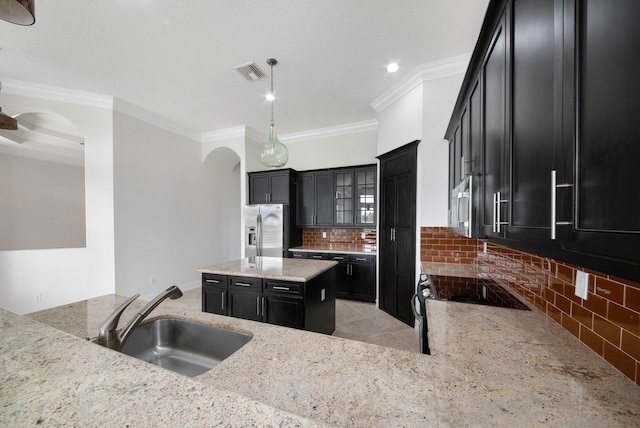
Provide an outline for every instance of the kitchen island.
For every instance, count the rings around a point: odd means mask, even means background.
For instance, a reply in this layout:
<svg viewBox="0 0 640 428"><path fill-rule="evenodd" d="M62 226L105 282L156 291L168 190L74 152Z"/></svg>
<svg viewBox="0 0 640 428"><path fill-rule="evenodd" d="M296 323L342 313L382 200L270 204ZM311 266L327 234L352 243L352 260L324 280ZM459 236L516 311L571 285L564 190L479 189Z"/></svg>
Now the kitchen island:
<svg viewBox="0 0 640 428"><path fill-rule="evenodd" d="M577 339L539 312L434 302L434 322L441 322L434 354L430 356L362 343L316 333L201 312L197 301L192 308L177 305L179 301L166 301L150 315L154 318L172 316L253 334L252 340L214 369L194 378L187 378L99 346L82 339L96 334L101 323L126 298L111 295L37 312L29 316L55 328L2 311L3 334L0 338L2 368L0 387L0 426L33 425L42 420L43 425L222 426L530 426L635 427L640 419L640 388L582 345ZM145 302L133 302L121 319L128 320Z"/></svg>
<svg viewBox="0 0 640 428"><path fill-rule="evenodd" d="M202 310L206 312L263 322L328 334L332 334L335 329L336 261L304 260L260 256L245 258L199 269L202 274Z"/></svg>

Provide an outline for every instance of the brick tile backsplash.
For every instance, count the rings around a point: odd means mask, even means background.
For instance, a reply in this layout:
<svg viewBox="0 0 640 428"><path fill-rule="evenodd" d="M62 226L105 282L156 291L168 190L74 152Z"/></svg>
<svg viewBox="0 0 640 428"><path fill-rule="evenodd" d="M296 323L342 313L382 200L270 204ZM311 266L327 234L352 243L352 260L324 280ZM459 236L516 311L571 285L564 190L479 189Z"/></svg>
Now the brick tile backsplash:
<svg viewBox="0 0 640 428"><path fill-rule="evenodd" d="M308 228L303 230L303 245L316 246L318 245L333 244L370 245L377 246L377 234L375 229L357 229L317 228ZM326 238L323 238L323 232L326 233ZM362 233L365 233L365 237L362 239Z"/></svg>
<svg viewBox="0 0 640 428"><path fill-rule="evenodd" d="M469 264L501 281L580 340L587 346L640 386L640 284L559 261L515 250L487 241L462 237L443 227L422 227L421 232L421 260L427 262L441 262L457 264ZM574 283L577 269L590 272L588 298L584 300L576 296ZM483 252L485 244L488 251Z"/></svg>

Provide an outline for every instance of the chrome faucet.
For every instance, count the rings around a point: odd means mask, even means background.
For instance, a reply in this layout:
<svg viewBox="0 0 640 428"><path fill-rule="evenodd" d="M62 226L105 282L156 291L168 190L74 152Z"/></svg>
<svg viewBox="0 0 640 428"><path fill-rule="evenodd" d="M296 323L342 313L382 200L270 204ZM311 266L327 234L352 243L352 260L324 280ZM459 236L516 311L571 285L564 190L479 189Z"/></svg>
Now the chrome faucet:
<svg viewBox="0 0 640 428"><path fill-rule="evenodd" d="M100 328L98 338L99 344L108 348L120 351L122 347L134 329L145 319L148 314L167 298L176 299L183 295L182 291L175 285L170 287L156 297L139 311L136 314L122 330L119 335L116 329L121 315L124 311L135 299L139 297L139 293L133 296L119 306L105 321Z"/></svg>

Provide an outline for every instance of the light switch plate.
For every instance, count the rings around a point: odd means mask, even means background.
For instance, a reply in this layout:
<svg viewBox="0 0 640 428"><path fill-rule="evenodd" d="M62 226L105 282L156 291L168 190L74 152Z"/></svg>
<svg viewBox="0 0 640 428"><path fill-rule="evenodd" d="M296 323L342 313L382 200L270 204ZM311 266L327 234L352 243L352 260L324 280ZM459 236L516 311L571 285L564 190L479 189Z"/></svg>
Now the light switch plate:
<svg viewBox="0 0 640 428"><path fill-rule="evenodd" d="M326 232L322 232L322 238L326 239Z"/></svg>
<svg viewBox="0 0 640 428"><path fill-rule="evenodd" d="M578 270L576 271L575 290L575 295L587 301L588 296L588 292L589 274L583 271Z"/></svg>

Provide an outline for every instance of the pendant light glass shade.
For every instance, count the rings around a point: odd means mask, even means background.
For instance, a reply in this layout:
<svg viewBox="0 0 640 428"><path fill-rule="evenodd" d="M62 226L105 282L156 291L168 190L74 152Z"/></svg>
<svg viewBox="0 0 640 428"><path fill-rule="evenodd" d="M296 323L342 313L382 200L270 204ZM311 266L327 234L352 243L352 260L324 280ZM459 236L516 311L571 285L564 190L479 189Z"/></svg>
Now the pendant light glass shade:
<svg viewBox="0 0 640 428"><path fill-rule="evenodd" d="M271 97L271 118L270 131L267 140L259 145L258 152L258 156L261 163L267 167L276 168L284 166L288 161L288 149L278 138L275 130L274 113L274 105L275 97ZM271 68L271 90L270 94L273 94L273 66L278 62L273 58L269 58L267 61Z"/></svg>
<svg viewBox="0 0 640 428"><path fill-rule="evenodd" d="M19 25L28 26L35 23L34 0L0 0L0 19Z"/></svg>
<svg viewBox="0 0 640 428"><path fill-rule="evenodd" d="M288 160L288 149L278 138L275 129L275 125L271 123L270 132L267 140L259 145L259 150L258 154L260 162L267 167L276 168L284 166Z"/></svg>

